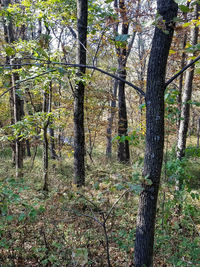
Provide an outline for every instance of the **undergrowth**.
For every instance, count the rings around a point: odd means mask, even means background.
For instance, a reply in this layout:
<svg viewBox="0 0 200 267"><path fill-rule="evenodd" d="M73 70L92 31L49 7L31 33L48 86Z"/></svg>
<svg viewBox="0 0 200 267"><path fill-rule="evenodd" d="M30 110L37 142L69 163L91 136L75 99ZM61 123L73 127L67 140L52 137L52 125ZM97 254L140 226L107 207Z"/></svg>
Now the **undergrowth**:
<svg viewBox="0 0 200 267"><path fill-rule="evenodd" d="M140 180L142 169L142 159L141 155L130 165L119 164L114 160L109 161L100 153L96 153L92 162L87 161L87 176L85 188L78 189L72 184L73 172L73 159L51 160L49 175L50 192L47 196L42 190L42 169L41 154L37 155L33 165L30 159L25 159L24 178L16 181L14 168L11 163L11 153L8 148L0 152L0 198L1 202L0 243L0 266L107 266L107 251L106 242L109 242L110 259L112 266L133 266L134 243L137 211L140 188ZM163 166L163 174L160 189L155 237L155 266L197 266L200 261L199 236L200 231L199 186L199 170L200 156L199 151L191 147L186 150L186 159L180 163L175 159L174 151L169 152L167 161ZM183 182L182 192L175 190L176 182L181 177ZM105 229L98 222L103 223L109 213L106 223L107 239L105 237Z"/></svg>

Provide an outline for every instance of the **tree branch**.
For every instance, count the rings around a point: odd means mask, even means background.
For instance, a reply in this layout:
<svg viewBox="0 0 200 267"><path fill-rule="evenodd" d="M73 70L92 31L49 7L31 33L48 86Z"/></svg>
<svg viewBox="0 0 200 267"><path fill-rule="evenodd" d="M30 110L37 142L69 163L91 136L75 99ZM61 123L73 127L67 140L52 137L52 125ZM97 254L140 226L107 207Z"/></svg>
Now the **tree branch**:
<svg viewBox="0 0 200 267"><path fill-rule="evenodd" d="M136 90L138 92L143 96L145 97L145 92L141 89L130 82L127 81L115 75L101 69L97 67L89 65L77 64L68 63L60 62L48 62L48 60L46 64L58 65L62 65L71 68L69 67L75 68L84 67L88 69L93 69L102 73L113 78L121 81L125 83ZM34 65L39 66L44 66L45 63L24 63L22 64L14 64L10 65L6 64L4 65L0 64L0 67L4 67L7 66L11 67L18 66ZM20 81L20 83L37 77L39 76L34 76L27 79ZM57 70L52 70L48 72L52 72ZM40 76L43 75L42 73ZM45 72L44 74L46 74Z"/></svg>
<svg viewBox="0 0 200 267"><path fill-rule="evenodd" d="M190 67L200 59L200 56L197 57L197 58L192 61L178 72L168 80L165 84L165 88L171 83L173 83L171 82L179 76Z"/></svg>
<svg viewBox="0 0 200 267"><path fill-rule="evenodd" d="M58 69L52 69L54 70L50 70L34 76L28 78L23 80L20 80L16 81L15 85L9 88L0 95L0 98L5 95L5 94L11 90L16 87L16 85L20 84L21 83L26 82L26 81L34 79L38 77L42 76L51 72L54 72ZM8 65L12 67L13 66L14 66L18 65L18 64L14 64L16 65ZM22 65L24 64L19 64L20 65L18 66ZM2 66L1 64L0 66Z"/></svg>

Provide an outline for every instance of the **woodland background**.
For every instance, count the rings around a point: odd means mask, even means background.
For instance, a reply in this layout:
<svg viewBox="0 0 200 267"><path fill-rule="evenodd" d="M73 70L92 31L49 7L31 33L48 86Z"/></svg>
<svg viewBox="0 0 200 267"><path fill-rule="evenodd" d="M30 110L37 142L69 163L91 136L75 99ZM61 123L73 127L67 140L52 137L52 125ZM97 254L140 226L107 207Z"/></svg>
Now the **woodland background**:
<svg viewBox="0 0 200 267"><path fill-rule="evenodd" d="M200 161L199 138L200 134L199 57L199 1L171 0L162 1L132 0L83 1L79 0L1 0L0 69L0 251L0 266L152 266L152 260L155 266L199 266L200 258L200 211L199 207L200 179Z"/></svg>

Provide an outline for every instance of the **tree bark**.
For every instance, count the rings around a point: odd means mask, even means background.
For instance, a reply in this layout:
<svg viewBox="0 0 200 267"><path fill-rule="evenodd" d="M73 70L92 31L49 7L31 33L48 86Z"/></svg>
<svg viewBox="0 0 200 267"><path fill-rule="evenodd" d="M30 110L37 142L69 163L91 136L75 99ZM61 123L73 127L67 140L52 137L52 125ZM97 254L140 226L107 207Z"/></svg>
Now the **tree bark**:
<svg viewBox="0 0 200 267"><path fill-rule="evenodd" d="M16 80L19 80L19 77L17 73L13 73L15 74L12 74L12 78L13 94L14 120L15 125L18 121L20 121L24 115L24 106L23 101L17 93L18 88L19 90L18 86L14 86ZM23 141L18 137L16 137L15 144L15 159L16 173L16 177L20 177L24 174L22 174L23 162Z"/></svg>
<svg viewBox="0 0 200 267"><path fill-rule="evenodd" d="M120 138L124 136L126 137L128 134L128 126L127 111L126 107L125 88L125 83L121 81L119 81L118 100L118 135ZM130 159L129 144L128 140L123 141L123 142L119 140L118 145L118 158L119 162L121 162L128 163ZM119 77L125 79L126 79L126 75L125 64L124 64L123 68L119 73Z"/></svg>
<svg viewBox="0 0 200 267"><path fill-rule="evenodd" d="M47 131L49 123L49 119L48 117L44 123L43 130L43 179L44 183L43 188L44 191L48 192L49 188L48 179L48 167L49 163L48 156L48 142ZM49 105L49 95L46 89L44 89L43 100L43 113L46 114L48 113Z"/></svg>
<svg viewBox="0 0 200 267"><path fill-rule="evenodd" d="M118 135L120 138L118 144L118 158L119 162L128 163L130 160L129 144L128 140L121 141L121 137L126 137L128 134L128 124L126 104L125 89L125 84L123 81L119 81L118 90ZM119 77L125 80L126 80L126 66L127 60L135 38L135 34L134 32L131 40L129 44L128 45L125 41L123 44L117 45L116 44L116 49L118 57L118 73ZM121 35L127 35L129 32L129 21L127 17L127 8L125 4L125 0L120 0L118 4L116 0L114 3L118 15L118 10L121 17L122 23ZM118 33L118 27L117 25L115 32L117 35Z"/></svg>
<svg viewBox="0 0 200 267"><path fill-rule="evenodd" d="M77 84L75 88L74 97L74 183L78 186L83 186L85 183L85 143L84 120L84 95L85 85L83 79L85 73L86 67L79 67L77 74ZM77 0L77 29L78 33L77 44L77 64L81 64L86 65L86 55L87 33L87 29L88 7L88 0Z"/></svg>
<svg viewBox="0 0 200 267"><path fill-rule="evenodd" d="M51 127L53 126L51 126L53 122L51 122L49 123L49 127L50 143L50 151L51 159L56 159L57 157L55 146L54 130L55 129ZM48 112L51 112L52 110L52 96L53 98L52 92L53 94L52 89L52 81L50 82L49 93L49 107Z"/></svg>
<svg viewBox="0 0 200 267"><path fill-rule="evenodd" d="M157 13L162 16L162 20L156 28L154 34L148 67L147 76L146 108L146 142L144 166L143 178L144 182L142 184L143 189L140 195L136 230L135 253L135 267L140 267L144 266L149 267L153 266L153 257L154 235L157 202L160 179L163 158L164 136L164 101L165 79L167 61L174 30L173 18L176 17L178 8L176 3L172 0L157 0ZM148 185L146 181L150 181L151 185Z"/></svg>
<svg viewBox="0 0 200 267"><path fill-rule="evenodd" d="M189 122L190 114L190 104L187 102L191 100L192 90L193 83L194 71L195 66L193 65L191 68L186 71L184 90L182 98L181 118L180 122L178 135L177 152L177 158L181 160L184 157L185 153L187 135ZM195 45L197 44L199 28L195 27L191 29L191 45ZM199 4L198 6L198 3L195 7L195 18L193 19L198 19ZM188 63L189 64L192 60L189 60Z"/></svg>

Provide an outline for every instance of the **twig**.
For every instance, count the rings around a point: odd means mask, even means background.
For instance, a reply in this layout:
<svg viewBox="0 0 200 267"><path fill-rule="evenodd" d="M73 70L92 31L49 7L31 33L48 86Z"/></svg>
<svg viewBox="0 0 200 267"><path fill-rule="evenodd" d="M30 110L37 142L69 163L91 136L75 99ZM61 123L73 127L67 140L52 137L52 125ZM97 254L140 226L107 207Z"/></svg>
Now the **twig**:
<svg viewBox="0 0 200 267"><path fill-rule="evenodd" d="M124 194L120 194L122 195L117 199L108 212L107 216L105 218L105 222L106 222L110 215L112 211L116 205L123 197L126 193L130 191L130 189L127 189L127 190L122 193Z"/></svg>
<svg viewBox="0 0 200 267"><path fill-rule="evenodd" d="M76 193L79 195L91 204L98 210L99 210L98 206L95 204L90 200L82 194L79 192Z"/></svg>

